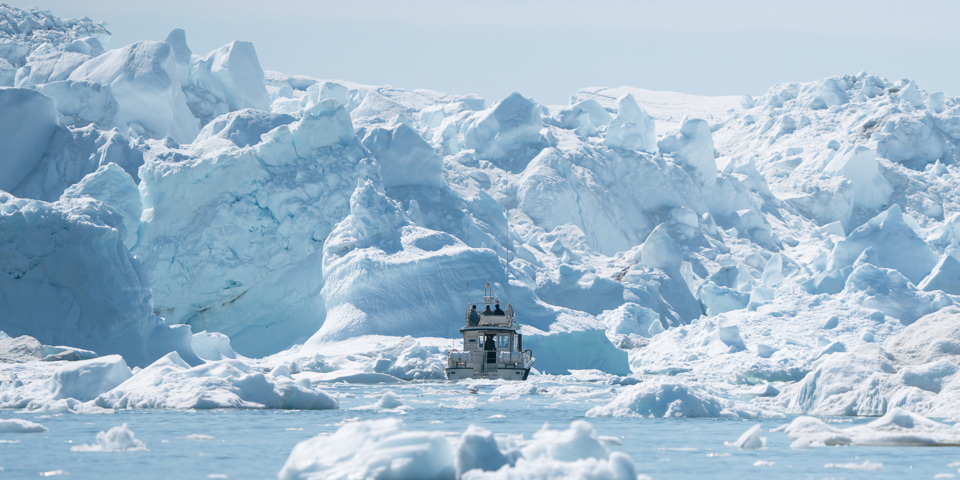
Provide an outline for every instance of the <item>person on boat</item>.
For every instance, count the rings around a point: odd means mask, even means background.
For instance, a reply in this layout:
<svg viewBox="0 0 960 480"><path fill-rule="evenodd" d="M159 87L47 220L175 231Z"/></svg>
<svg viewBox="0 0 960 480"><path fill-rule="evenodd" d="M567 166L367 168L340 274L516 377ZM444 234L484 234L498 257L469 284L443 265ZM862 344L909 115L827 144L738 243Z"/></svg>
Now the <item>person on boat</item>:
<svg viewBox="0 0 960 480"><path fill-rule="evenodd" d="M493 310L492 312L491 309L489 305L486 305L483 315L491 315L493 314Z"/></svg>
<svg viewBox="0 0 960 480"><path fill-rule="evenodd" d="M486 339L484 345L484 350L486 351L487 363L496 363L496 346L492 335L486 335ZM489 309L489 306L486 308Z"/></svg>
<svg viewBox="0 0 960 480"><path fill-rule="evenodd" d="M475 326L479 325L480 320L480 316L477 310L477 306L473 305L469 313L468 322L470 326Z"/></svg>
<svg viewBox="0 0 960 480"><path fill-rule="evenodd" d="M499 303L496 303L495 310L494 308L493 314L496 315L505 315L505 313L501 308Z"/></svg>

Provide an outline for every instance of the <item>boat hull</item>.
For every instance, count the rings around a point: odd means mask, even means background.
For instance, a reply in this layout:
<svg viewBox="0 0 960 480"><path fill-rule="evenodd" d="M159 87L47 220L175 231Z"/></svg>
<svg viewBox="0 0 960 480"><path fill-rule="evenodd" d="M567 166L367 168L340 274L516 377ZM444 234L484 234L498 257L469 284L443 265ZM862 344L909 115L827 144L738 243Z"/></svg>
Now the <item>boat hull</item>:
<svg viewBox="0 0 960 480"><path fill-rule="evenodd" d="M473 368L447 368L446 373L448 380L457 380L470 378L475 379L481 379L485 378L490 379L513 380L522 381L526 380L529 374L530 368L502 368L498 369L494 372L490 372L486 374L476 374Z"/></svg>

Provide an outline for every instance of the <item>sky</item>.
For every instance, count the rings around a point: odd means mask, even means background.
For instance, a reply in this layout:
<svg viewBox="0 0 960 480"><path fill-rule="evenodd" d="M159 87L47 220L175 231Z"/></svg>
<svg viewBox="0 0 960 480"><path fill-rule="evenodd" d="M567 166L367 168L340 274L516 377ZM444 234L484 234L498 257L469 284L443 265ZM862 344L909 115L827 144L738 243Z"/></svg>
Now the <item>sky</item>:
<svg viewBox="0 0 960 480"><path fill-rule="evenodd" d="M866 72L895 80L909 77L925 90L960 96L960 30L954 26L960 15L960 2L949 0L916 0L909 2L886 0L580 0L339 0L170 0L143 2L126 0L5 0L20 8L35 6L65 17L86 16L106 23L113 36L106 46L113 49L141 40L163 40L172 28L185 28L192 52L201 55L233 40L253 41L264 69L367 84L429 89L458 94L475 93L493 102L517 91L543 104L567 104L570 95L583 87L626 86L708 95L760 95L773 83L814 81L828 76Z"/></svg>

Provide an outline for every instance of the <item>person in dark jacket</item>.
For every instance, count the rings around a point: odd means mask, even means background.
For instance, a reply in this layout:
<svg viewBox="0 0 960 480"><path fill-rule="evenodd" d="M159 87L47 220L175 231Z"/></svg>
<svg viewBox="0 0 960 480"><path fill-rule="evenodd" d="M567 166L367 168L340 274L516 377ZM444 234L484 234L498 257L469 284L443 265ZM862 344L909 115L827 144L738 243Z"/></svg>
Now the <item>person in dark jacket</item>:
<svg viewBox="0 0 960 480"><path fill-rule="evenodd" d="M473 305L469 313L468 318L468 322L470 326L475 326L479 325L480 320L480 316L477 310L476 305Z"/></svg>
<svg viewBox="0 0 960 480"><path fill-rule="evenodd" d="M493 312L494 315L505 315L504 311L501 308L499 303L496 303L496 306Z"/></svg>
<svg viewBox="0 0 960 480"><path fill-rule="evenodd" d="M486 335L486 339L484 345L484 349L486 352L487 359L487 363L496 363L496 346L492 335Z"/></svg>

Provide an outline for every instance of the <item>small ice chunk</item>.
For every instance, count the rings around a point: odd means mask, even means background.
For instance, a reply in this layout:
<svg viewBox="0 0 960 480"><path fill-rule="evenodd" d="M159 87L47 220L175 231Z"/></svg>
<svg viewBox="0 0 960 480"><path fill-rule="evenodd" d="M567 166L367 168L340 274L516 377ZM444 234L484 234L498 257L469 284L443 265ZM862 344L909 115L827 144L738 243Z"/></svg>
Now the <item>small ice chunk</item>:
<svg viewBox="0 0 960 480"><path fill-rule="evenodd" d="M77 452L118 452L141 451L147 450L145 445L141 440L136 439L134 433L128 427L126 422L120 426L116 426L105 432L99 432L96 437L96 444L84 444L72 446L70 451Z"/></svg>
<svg viewBox="0 0 960 480"><path fill-rule="evenodd" d="M756 344L757 355L762 358L769 358L777 351L774 347L764 344Z"/></svg>
<svg viewBox="0 0 960 480"><path fill-rule="evenodd" d="M725 344L729 346L731 350L745 350L746 347L740 333L738 325L728 325L726 326L720 326L717 331L720 340Z"/></svg>
<svg viewBox="0 0 960 480"><path fill-rule="evenodd" d="M775 397L780 394L780 390L769 384L765 384L763 385L759 385L750 391L750 392L759 397Z"/></svg>
<svg viewBox="0 0 960 480"><path fill-rule="evenodd" d="M679 246L672 238L667 231L667 227L663 224L659 225L648 235L641 248L641 261L645 267L658 268L669 271L678 271L682 261L683 253Z"/></svg>
<svg viewBox="0 0 960 480"><path fill-rule="evenodd" d="M718 285L711 280L702 285L698 294L700 302L704 305L707 316L713 316L735 310L739 310L747 307L750 300L749 295L729 287Z"/></svg>
<svg viewBox="0 0 960 480"><path fill-rule="evenodd" d="M395 393L391 391L385 391L379 400L376 405L380 409L395 409L404 405L400 397Z"/></svg>
<svg viewBox="0 0 960 480"><path fill-rule="evenodd" d="M741 449L746 449L753 450L763 448L766 443L766 438L760 436L761 428L761 424L756 424L742 434L733 445Z"/></svg>
<svg viewBox="0 0 960 480"><path fill-rule="evenodd" d="M20 419L0 419L0 433L41 433L49 431L45 426L31 421Z"/></svg>
<svg viewBox="0 0 960 480"><path fill-rule="evenodd" d="M818 353L817 358L834 353L845 352L846 348L842 342L838 341L835 341L830 343Z"/></svg>
<svg viewBox="0 0 960 480"><path fill-rule="evenodd" d="M723 401L696 386L676 383L665 383L646 382L624 388L609 404L595 407L586 412L586 417L646 417L659 418L682 417L721 417L727 414Z"/></svg>
<svg viewBox="0 0 960 480"><path fill-rule="evenodd" d="M878 471L883 469L883 463L878 462L865 461L861 463L829 463L824 465L824 468L829 469L861 470L874 471Z"/></svg>

